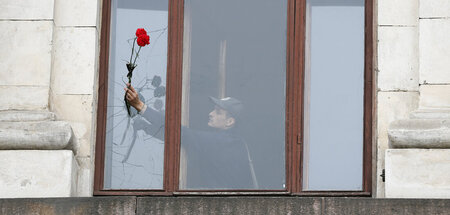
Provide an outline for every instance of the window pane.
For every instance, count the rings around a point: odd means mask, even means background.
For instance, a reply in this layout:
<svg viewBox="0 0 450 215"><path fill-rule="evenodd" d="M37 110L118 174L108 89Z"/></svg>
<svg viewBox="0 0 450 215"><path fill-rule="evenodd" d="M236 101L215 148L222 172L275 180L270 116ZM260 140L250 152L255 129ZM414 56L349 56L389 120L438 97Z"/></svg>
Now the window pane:
<svg viewBox="0 0 450 215"><path fill-rule="evenodd" d="M306 43L305 104L305 125L304 175L303 186L305 190L362 190L363 126L363 107L364 67L364 0L307 0Z"/></svg>
<svg viewBox="0 0 450 215"><path fill-rule="evenodd" d="M192 190L201 189L284 189L285 179L285 103L287 7L287 0L210 0L206 1L196 0L185 0L184 33L182 121L180 172L180 188Z"/></svg>
<svg viewBox="0 0 450 215"><path fill-rule="evenodd" d="M139 53L139 57L136 61L137 67L133 70L132 83L147 106L155 108L164 117L165 98L163 89L166 81L167 39L168 11L168 0L151 1L139 0L130 1L124 0L113 0L112 5L109 72L108 79L108 99L104 183L105 189L163 189L164 122L156 126L137 114L136 110L131 108L131 118L127 113L124 102L124 90L125 84L128 80L126 76L128 72L126 64L130 57L137 28L144 28L150 36L150 45L143 47ZM160 84L156 84L160 78Z"/></svg>

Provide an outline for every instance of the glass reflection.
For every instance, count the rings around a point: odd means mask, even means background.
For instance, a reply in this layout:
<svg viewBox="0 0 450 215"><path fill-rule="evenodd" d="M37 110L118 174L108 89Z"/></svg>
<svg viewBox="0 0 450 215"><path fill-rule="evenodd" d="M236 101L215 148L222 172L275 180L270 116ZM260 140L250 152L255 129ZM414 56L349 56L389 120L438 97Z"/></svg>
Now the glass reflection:
<svg viewBox="0 0 450 215"><path fill-rule="evenodd" d="M180 189L192 190L219 189L241 190L246 189L284 189L285 179L285 104L287 1L271 0L212 0L208 1L194 0L186 0L184 17L183 84L181 144L180 175Z"/></svg>
<svg viewBox="0 0 450 215"><path fill-rule="evenodd" d="M362 190L363 133L364 87L364 0L308 0L306 12L306 37L305 84L304 129L303 186L305 190Z"/></svg>
<svg viewBox="0 0 450 215"><path fill-rule="evenodd" d="M131 108L131 118L127 113L124 102L124 88L127 81L127 71L125 64L129 60L136 28L145 28L150 36L150 45L140 50L139 57L136 62L137 66L133 72L132 82L142 101L147 105L152 107L160 113L164 113L165 101L165 94L167 47L168 1L164 0L151 1L141 0L128 1L124 0L113 0L112 5L110 49L110 59L108 79L108 97L105 156L104 189L163 189L164 140L163 142L164 126L155 129L151 129L152 124L136 112L135 108Z"/></svg>

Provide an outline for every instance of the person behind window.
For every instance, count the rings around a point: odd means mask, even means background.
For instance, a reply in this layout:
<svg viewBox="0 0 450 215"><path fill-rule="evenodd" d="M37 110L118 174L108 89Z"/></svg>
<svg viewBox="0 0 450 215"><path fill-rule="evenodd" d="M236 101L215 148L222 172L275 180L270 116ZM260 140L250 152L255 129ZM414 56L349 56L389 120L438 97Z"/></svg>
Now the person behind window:
<svg viewBox="0 0 450 215"><path fill-rule="evenodd" d="M186 185L188 189L253 189L258 187L246 142L237 134L236 127L239 115L243 109L243 104L237 99L230 97L219 99L213 97L209 97L210 101L216 106L209 114L208 126L212 128L212 131L202 131L185 127L182 127L181 132L182 146L186 153L187 161L187 178ZM138 113L152 124L145 128L146 132L159 139L163 140L164 114L146 105L140 100L137 91L128 84L129 88L125 88L127 101L138 111Z"/></svg>

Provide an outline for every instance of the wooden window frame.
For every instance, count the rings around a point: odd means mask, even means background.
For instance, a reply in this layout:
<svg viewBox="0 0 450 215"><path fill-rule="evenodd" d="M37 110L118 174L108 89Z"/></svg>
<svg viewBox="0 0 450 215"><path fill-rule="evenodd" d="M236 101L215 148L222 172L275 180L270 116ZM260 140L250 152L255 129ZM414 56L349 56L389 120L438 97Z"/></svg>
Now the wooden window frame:
<svg viewBox="0 0 450 215"><path fill-rule="evenodd" d="M311 196L371 196L372 190L372 149L373 117L375 108L373 102L374 95L373 80L374 36L374 0L365 0L365 36L364 97L364 130L363 163L363 191L303 191L302 187L303 159L303 112L305 49L305 22L306 0L288 0L287 9L286 75L286 120L285 124L286 156L286 189L280 190L178 190L179 176L181 121L181 110L182 84L184 5L184 0L169 0L167 80L165 127L164 169L163 178L163 189L153 190L119 190L103 189L104 177L106 122L109 55L110 22L111 18L111 0L103 0L100 49L100 57L97 120L97 130L95 160L94 195L157 195L161 196L182 195L288 195Z"/></svg>

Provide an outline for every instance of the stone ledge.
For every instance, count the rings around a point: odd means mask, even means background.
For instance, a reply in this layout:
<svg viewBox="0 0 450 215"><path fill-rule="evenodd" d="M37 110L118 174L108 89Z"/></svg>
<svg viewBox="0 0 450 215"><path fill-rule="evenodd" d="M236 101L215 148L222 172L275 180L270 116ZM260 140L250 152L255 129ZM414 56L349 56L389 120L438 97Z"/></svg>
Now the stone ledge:
<svg viewBox="0 0 450 215"><path fill-rule="evenodd" d="M410 113L410 118L413 119L450 119L450 109L445 109L441 108L439 109L421 109L414 111Z"/></svg>
<svg viewBox="0 0 450 215"><path fill-rule="evenodd" d="M160 197L137 197L137 214L197 214L195 215L209 214L213 215L218 214L304 214L350 215L355 214L373 215L377 214L389 215L393 214L397 215L410 214L446 214L450 209L450 200L406 199L385 199L363 198L327 197L268 197L263 196L259 197Z"/></svg>
<svg viewBox="0 0 450 215"><path fill-rule="evenodd" d="M420 109L410 113L410 119L397 120L391 123L388 130L389 143L391 148L450 148L450 109L441 108L439 109Z"/></svg>
<svg viewBox="0 0 450 215"><path fill-rule="evenodd" d="M71 127L68 122L60 121L39 121L37 122L4 122L0 123L0 150L12 150L24 149L47 150L72 149L72 143L73 133Z"/></svg>
<svg viewBox="0 0 450 215"><path fill-rule="evenodd" d="M50 215L55 214L133 214L194 214L198 215L207 214L318 214L344 214L348 215L357 214L372 215L379 214L388 215L425 214L442 215L447 214L450 209L450 200L438 199L390 199L356 198L316 197L270 197L266 196L248 197L139 197L129 196L127 197L102 197L80 198L54 198L32 199L0 199L0 210L2 214L46 214Z"/></svg>
<svg viewBox="0 0 450 215"><path fill-rule="evenodd" d="M144 197L137 200L137 214L214 214L321 214L320 211L322 202L322 198L312 198L268 197L175 197L160 197L156 198L148 197Z"/></svg>
<svg viewBox="0 0 450 215"><path fill-rule="evenodd" d="M390 143L391 148L450 148L450 120L438 119L409 119L407 120L398 120L390 124L388 135Z"/></svg>
<svg viewBox="0 0 450 215"><path fill-rule="evenodd" d="M19 215L27 214L64 215L77 215L82 214L91 215L96 214L119 215L135 214L136 202L136 197L97 197L93 198L52 198L30 199L0 199L0 214Z"/></svg>
<svg viewBox="0 0 450 215"><path fill-rule="evenodd" d="M56 117L54 113L47 111L0 111L0 122L10 122L31 121L51 121L56 119Z"/></svg>

